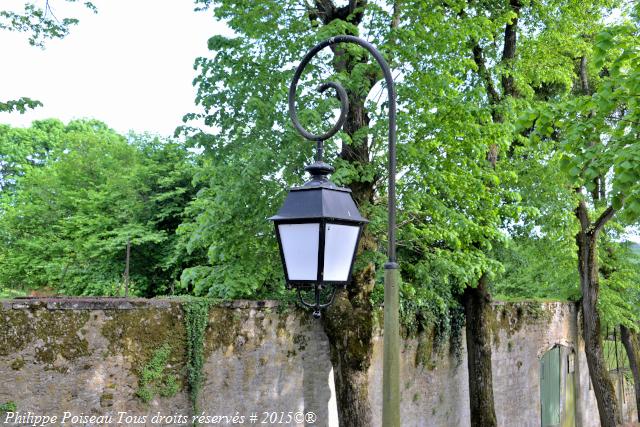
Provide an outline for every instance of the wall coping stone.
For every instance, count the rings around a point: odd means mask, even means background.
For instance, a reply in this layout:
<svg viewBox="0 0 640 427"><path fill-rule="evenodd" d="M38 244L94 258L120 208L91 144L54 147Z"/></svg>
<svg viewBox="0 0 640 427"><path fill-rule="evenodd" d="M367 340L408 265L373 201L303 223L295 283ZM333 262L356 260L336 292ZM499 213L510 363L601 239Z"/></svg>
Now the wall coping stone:
<svg viewBox="0 0 640 427"><path fill-rule="evenodd" d="M12 299L6 299L0 300L3 309L7 310L12 309L19 310L43 308L50 310L122 310L156 308L170 308L173 303L181 303L186 300L179 297L163 298L152 299L142 298L107 297L20 297ZM252 300L235 300L214 304L216 305L228 308L241 309L267 309L274 308L280 305L280 302L275 300L264 300L260 301Z"/></svg>

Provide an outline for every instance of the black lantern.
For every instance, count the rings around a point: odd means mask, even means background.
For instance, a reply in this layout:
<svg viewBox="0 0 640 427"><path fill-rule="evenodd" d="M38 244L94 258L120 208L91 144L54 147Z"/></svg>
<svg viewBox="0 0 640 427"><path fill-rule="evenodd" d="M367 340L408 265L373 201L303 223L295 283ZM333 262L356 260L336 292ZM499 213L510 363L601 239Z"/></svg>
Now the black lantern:
<svg viewBox="0 0 640 427"><path fill-rule="evenodd" d="M310 180L302 186L291 188L278 214L270 218L274 223L284 269L287 287L297 289L300 300L304 305L314 309L314 317L320 317L320 309L332 303L336 288L346 286L350 281L355 255L364 224L369 222L361 216L351 195L351 189L336 186L326 177L335 169L320 160L305 168L312 176ZM304 290L314 290L315 299L313 303L306 302L300 292ZM322 290L328 290L330 294L329 300L321 303L321 294Z"/></svg>

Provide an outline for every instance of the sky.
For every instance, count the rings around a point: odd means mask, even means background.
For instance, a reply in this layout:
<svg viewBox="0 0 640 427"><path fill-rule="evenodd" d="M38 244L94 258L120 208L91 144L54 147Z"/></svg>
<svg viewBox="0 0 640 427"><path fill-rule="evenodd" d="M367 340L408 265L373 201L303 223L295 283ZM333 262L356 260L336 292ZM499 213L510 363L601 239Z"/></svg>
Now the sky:
<svg viewBox="0 0 640 427"><path fill-rule="evenodd" d="M75 118L93 118L101 120L122 134L131 130L169 136L181 122L184 114L197 111L194 102L196 91L191 82L197 74L193 67L195 57L208 56L207 39L216 34L230 35L231 31L222 23L216 22L211 11L195 12L193 1L157 0L94 0L99 14L94 14L81 6L81 2L74 4L61 0L49 0L55 14L60 19L66 16L78 17L80 21L63 40L48 40L44 50L29 45L25 34L0 31L0 53L3 61L0 70L0 100L16 99L23 96L41 101L45 105L25 113L0 113L0 122L18 126L29 126L32 121L47 118L58 118L66 122ZM23 1L2 0L3 9L20 10ZM45 0L35 0L36 4L43 5Z"/></svg>

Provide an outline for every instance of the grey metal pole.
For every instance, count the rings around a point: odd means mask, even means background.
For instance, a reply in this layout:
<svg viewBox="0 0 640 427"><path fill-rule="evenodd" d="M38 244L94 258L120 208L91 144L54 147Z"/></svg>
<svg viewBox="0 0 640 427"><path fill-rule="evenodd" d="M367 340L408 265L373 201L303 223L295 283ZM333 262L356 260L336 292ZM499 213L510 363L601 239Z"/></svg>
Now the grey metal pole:
<svg viewBox="0 0 640 427"><path fill-rule="evenodd" d="M383 388L383 427L400 427L400 392L399 381L400 375L399 344L399 292L400 280L399 267L396 257L396 190L395 186L396 168L396 93L391 70L380 52L370 43L357 37L346 35L342 35L327 39L313 47L305 56L296 70L290 86L288 95L289 111L294 127L306 138L318 142L319 160L321 162L322 142L337 133L344 123L348 109L348 101L345 91L339 83L330 82L320 85L318 89L322 92L330 87L335 89L341 102L341 113L338 121L326 134L314 135L305 130L298 121L295 104L295 99L297 84L304 69L313 56L325 47L340 43L355 43L367 49L376 60L382 69L388 93L389 114L388 161L388 261L385 265L384 316Z"/></svg>

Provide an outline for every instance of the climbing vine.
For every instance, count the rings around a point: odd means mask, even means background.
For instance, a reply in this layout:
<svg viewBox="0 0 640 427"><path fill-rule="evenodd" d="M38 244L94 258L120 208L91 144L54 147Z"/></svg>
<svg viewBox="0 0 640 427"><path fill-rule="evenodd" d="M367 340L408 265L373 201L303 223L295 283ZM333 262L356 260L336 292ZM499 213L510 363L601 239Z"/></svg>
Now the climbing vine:
<svg viewBox="0 0 640 427"><path fill-rule="evenodd" d="M194 410L196 409L197 399L203 380L202 370L204 361L204 338L205 332L208 322L209 309L212 301L204 298L190 298L184 301L183 307L185 316L185 325L187 337L187 368L188 372L187 376L188 380L190 397Z"/></svg>
<svg viewBox="0 0 640 427"><path fill-rule="evenodd" d="M9 401L2 404L0 404L0 414L1 414L9 412L15 412L17 408L17 407L16 403L12 401Z"/></svg>
<svg viewBox="0 0 640 427"><path fill-rule="evenodd" d="M139 388L136 394L142 400L146 403L150 401L157 394L163 397L172 397L177 393L179 386L176 377L173 375L165 373L165 369L171 352L171 347L166 343L154 351L152 358L142 369L139 382Z"/></svg>
<svg viewBox="0 0 640 427"><path fill-rule="evenodd" d="M450 309L450 330L449 335L450 355L454 356L456 361L456 366L459 366L462 362L462 331L464 327L465 318L464 317L464 310L459 306L455 306Z"/></svg>

